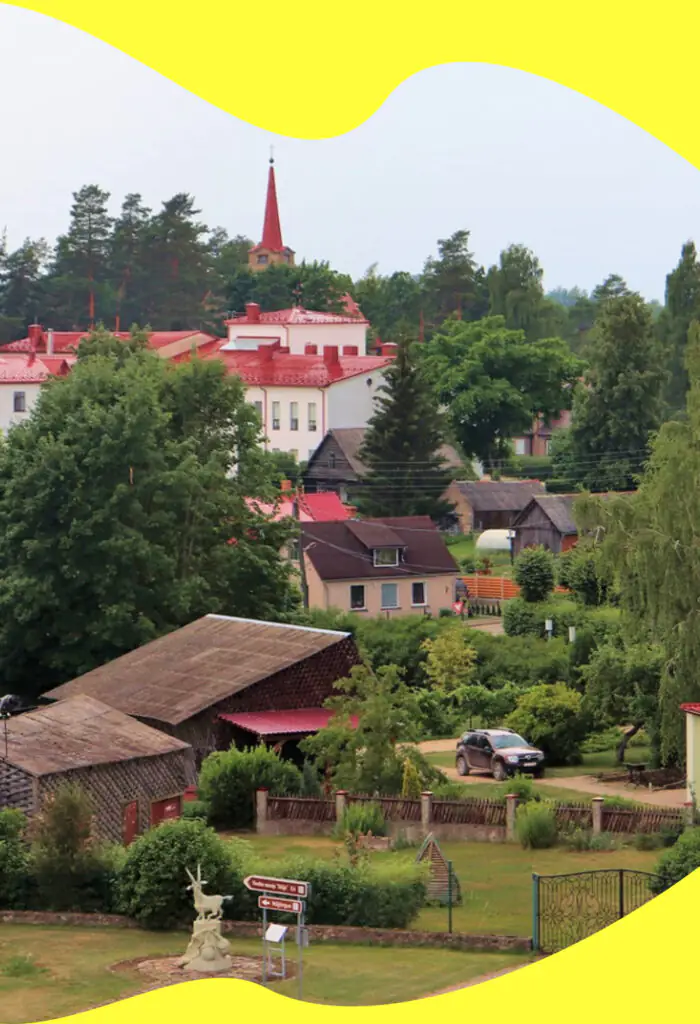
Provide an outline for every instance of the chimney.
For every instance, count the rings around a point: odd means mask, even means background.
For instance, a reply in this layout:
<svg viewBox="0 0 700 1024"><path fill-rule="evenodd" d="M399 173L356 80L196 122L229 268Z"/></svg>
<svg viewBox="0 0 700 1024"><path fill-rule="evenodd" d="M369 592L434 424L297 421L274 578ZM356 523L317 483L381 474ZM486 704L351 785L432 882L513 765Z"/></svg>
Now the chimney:
<svg viewBox="0 0 700 1024"><path fill-rule="evenodd" d="M43 330L40 324L34 323L29 326L28 331L28 336L30 344L30 349L35 352L36 352L43 340Z"/></svg>
<svg viewBox="0 0 700 1024"><path fill-rule="evenodd" d="M53 329L48 329L47 334L47 355L51 356L54 355L54 333Z"/></svg>
<svg viewBox="0 0 700 1024"><path fill-rule="evenodd" d="M258 352L261 362L267 363L272 361L277 345L273 343L274 344L260 344L258 347Z"/></svg>
<svg viewBox="0 0 700 1024"><path fill-rule="evenodd" d="M395 356L398 348L397 344L392 342L381 344L380 349L380 354L383 356Z"/></svg>
<svg viewBox="0 0 700 1024"><path fill-rule="evenodd" d="M337 367L339 364L338 346L324 346L324 363L329 367Z"/></svg>
<svg viewBox="0 0 700 1024"><path fill-rule="evenodd" d="M247 319L252 323L260 322L260 308L259 304L250 302L245 304L245 311Z"/></svg>
<svg viewBox="0 0 700 1024"><path fill-rule="evenodd" d="M316 344L305 344L304 355L318 355L318 348Z"/></svg>

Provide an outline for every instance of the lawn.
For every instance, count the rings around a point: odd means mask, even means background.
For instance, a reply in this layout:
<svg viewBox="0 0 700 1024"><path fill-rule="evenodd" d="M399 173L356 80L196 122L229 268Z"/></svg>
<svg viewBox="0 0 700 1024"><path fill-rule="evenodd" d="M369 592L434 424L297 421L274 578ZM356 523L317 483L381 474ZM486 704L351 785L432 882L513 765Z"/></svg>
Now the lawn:
<svg viewBox="0 0 700 1024"><path fill-rule="evenodd" d="M66 1016L136 994L144 985L144 979L134 973L111 973L108 968L117 962L145 956L177 955L187 947L186 934L140 932L131 930L5 925L0 926L0 1021L4 1024L22 1024ZM528 958L521 955L468 953L439 949L372 948L359 946L318 945L309 947L304 954L304 1000L349 1005L367 1005L414 999L523 962ZM261 955L260 941L231 939L232 952L243 955ZM292 997L297 997L297 981L273 982L270 988Z"/></svg>
<svg viewBox="0 0 700 1024"><path fill-rule="evenodd" d="M614 868L653 871L659 851L643 852L624 847L613 851L576 853L563 848L527 852L517 844L472 842L445 842L440 844L445 856L451 860L461 885L464 905L453 909L453 930L476 934L506 934L527 937L532 934L532 874L558 874ZM341 845L327 837L280 837L245 834L255 851L268 863L296 856L330 859ZM436 931L447 930L447 910L443 908L425 908L413 926L419 930ZM374 854L374 858L414 859L417 850Z"/></svg>
<svg viewBox="0 0 700 1024"><path fill-rule="evenodd" d="M482 558L487 558L491 562L492 575L510 577L512 574L512 564L509 552L495 551L480 552L476 550L476 539L474 535L459 537L455 539L448 538L447 542L450 552L458 563L467 558L478 561Z"/></svg>

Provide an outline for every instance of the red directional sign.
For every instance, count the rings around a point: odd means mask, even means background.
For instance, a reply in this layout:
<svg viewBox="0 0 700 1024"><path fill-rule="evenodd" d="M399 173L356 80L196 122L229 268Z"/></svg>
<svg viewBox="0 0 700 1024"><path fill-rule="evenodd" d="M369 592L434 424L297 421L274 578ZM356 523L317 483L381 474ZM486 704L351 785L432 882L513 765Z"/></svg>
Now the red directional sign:
<svg viewBox="0 0 700 1024"><path fill-rule="evenodd" d="M308 882L261 876L249 876L244 879L244 884L249 890L269 894L278 894L283 896L305 898L308 894Z"/></svg>
<svg viewBox="0 0 700 1024"><path fill-rule="evenodd" d="M261 895L258 899L258 908L266 910L271 910L296 914L301 914L303 910L303 906L302 901Z"/></svg>

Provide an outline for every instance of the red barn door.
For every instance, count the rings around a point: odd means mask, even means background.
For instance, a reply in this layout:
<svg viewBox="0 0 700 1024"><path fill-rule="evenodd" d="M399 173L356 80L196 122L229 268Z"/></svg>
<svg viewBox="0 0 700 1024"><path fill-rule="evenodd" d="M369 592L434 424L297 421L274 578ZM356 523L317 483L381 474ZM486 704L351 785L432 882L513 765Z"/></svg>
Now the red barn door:
<svg viewBox="0 0 700 1024"><path fill-rule="evenodd" d="M130 845L136 837L138 830L138 801L132 801L124 807L123 818L123 841L125 846Z"/></svg>
<svg viewBox="0 0 700 1024"><path fill-rule="evenodd" d="M151 826L155 826L166 820L171 820L179 818L181 814L182 797L178 796L165 800L153 802L151 806Z"/></svg>

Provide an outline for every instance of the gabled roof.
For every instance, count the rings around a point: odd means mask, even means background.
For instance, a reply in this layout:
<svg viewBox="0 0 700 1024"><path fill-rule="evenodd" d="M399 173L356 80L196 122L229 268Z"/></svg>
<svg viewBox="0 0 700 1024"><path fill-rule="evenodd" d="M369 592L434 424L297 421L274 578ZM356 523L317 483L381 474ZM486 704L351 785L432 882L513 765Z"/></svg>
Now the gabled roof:
<svg viewBox="0 0 700 1024"><path fill-rule="evenodd" d="M176 725L254 684L350 638L349 633L208 614L184 627L159 638L47 693L46 697L59 701L80 693L94 697L130 715Z"/></svg>
<svg viewBox="0 0 700 1024"><path fill-rule="evenodd" d="M362 447L366 431L365 427L357 428L337 428L329 430L319 446L311 457L308 464L310 468L317 461L323 447L329 439L333 439L336 443L356 476L361 477L366 473L366 468L358 456ZM440 452L449 468L464 469L465 460L461 457L454 447L446 444L441 447ZM391 358L385 357L390 362Z"/></svg>
<svg viewBox="0 0 700 1024"><path fill-rule="evenodd" d="M279 310L257 313L255 320L246 315L235 316L225 321L226 325L277 324L288 325L303 325L303 326L348 324L355 325L369 323L365 319L351 313L345 315L309 310L299 306Z"/></svg>
<svg viewBox="0 0 700 1024"><path fill-rule="evenodd" d="M540 481L455 481L454 485L468 502L475 512L509 511L514 512L522 510L535 494L545 494L545 487Z"/></svg>
<svg viewBox="0 0 700 1024"><path fill-rule="evenodd" d="M75 356L38 356L33 354L15 350L7 352L0 349L0 384L42 384L52 376L62 376L67 373L75 361Z"/></svg>
<svg viewBox="0 0 700 1024"><path fill-rule="evenodd" d="M58 703L10 718L7 722L7 762L34 776L40 776L100 765L156 756L189 749L189 745L159 730L149 727L89 696L78 694Z"/></svg>
<svg viewBox="0 0 700 1024"><path fill-rule="evenodd" d="M349 519L353 513L341 500L336 492L319 492L317 493L302 494L297 497L285 495L275 504L261 502L257 499L246 499L248 504L262 515L272 517L276 520L287 518L294 518L295 511L294 506L295 500L299 507L299 521L304 522L337 521Z"/></svg>
<svg viewBox="0 0 700 1024"><path fill-rule="evenodd" d="M148 332L148 344L150 348L157 350L182 340L203 336L216 340L213 336L196 329L180 331L158 331ZM53 331L53 348L56 355L70 353L74 355L80 343L91 335L89 331L77 332ZM0 354L5 352L30 353L33 349L34 343L31 337L26 337L0 346ZM37 353L46 354L48 343L48 331L42 329L36 348ZM108 332L118 339L126 341L132 336L129 332Z"/></svg>
<svg viewBox="0 0 700 1024"><path fill-rule="evenodd" d="M458 573L458 568L437 528L428 516L416 516L327 523L303 524L301 529L303 550L321 579L325 581L363 579L395 580L399 578L454 574ZM403 546L403 558L397 567L375 567L370 545L376 540L379 546L389 547L394 545L385 542L386 532L366 533L362 541L358 536L358 526L368 528L388 528L393 536L398 538Z"/></svg>
<svg viewBox="0 0 700 1024"><path fill-rule="evenodd" d="M379 520L359 520L355 519L347 523L347 528L366 550L370 551L382 548L405 548L405 541L398 531L386 523Z"/></svg>
<svg viewBox="0 0 700 1024"><path fill-rule="evenodd" d="M557 531L563 536L577 535L578 529L573 516L573 507L578 495L557 495L541 494L533 497L518 515L513 524L514 528L523 525L534 508L538 507L552 523Z"/></svg>

